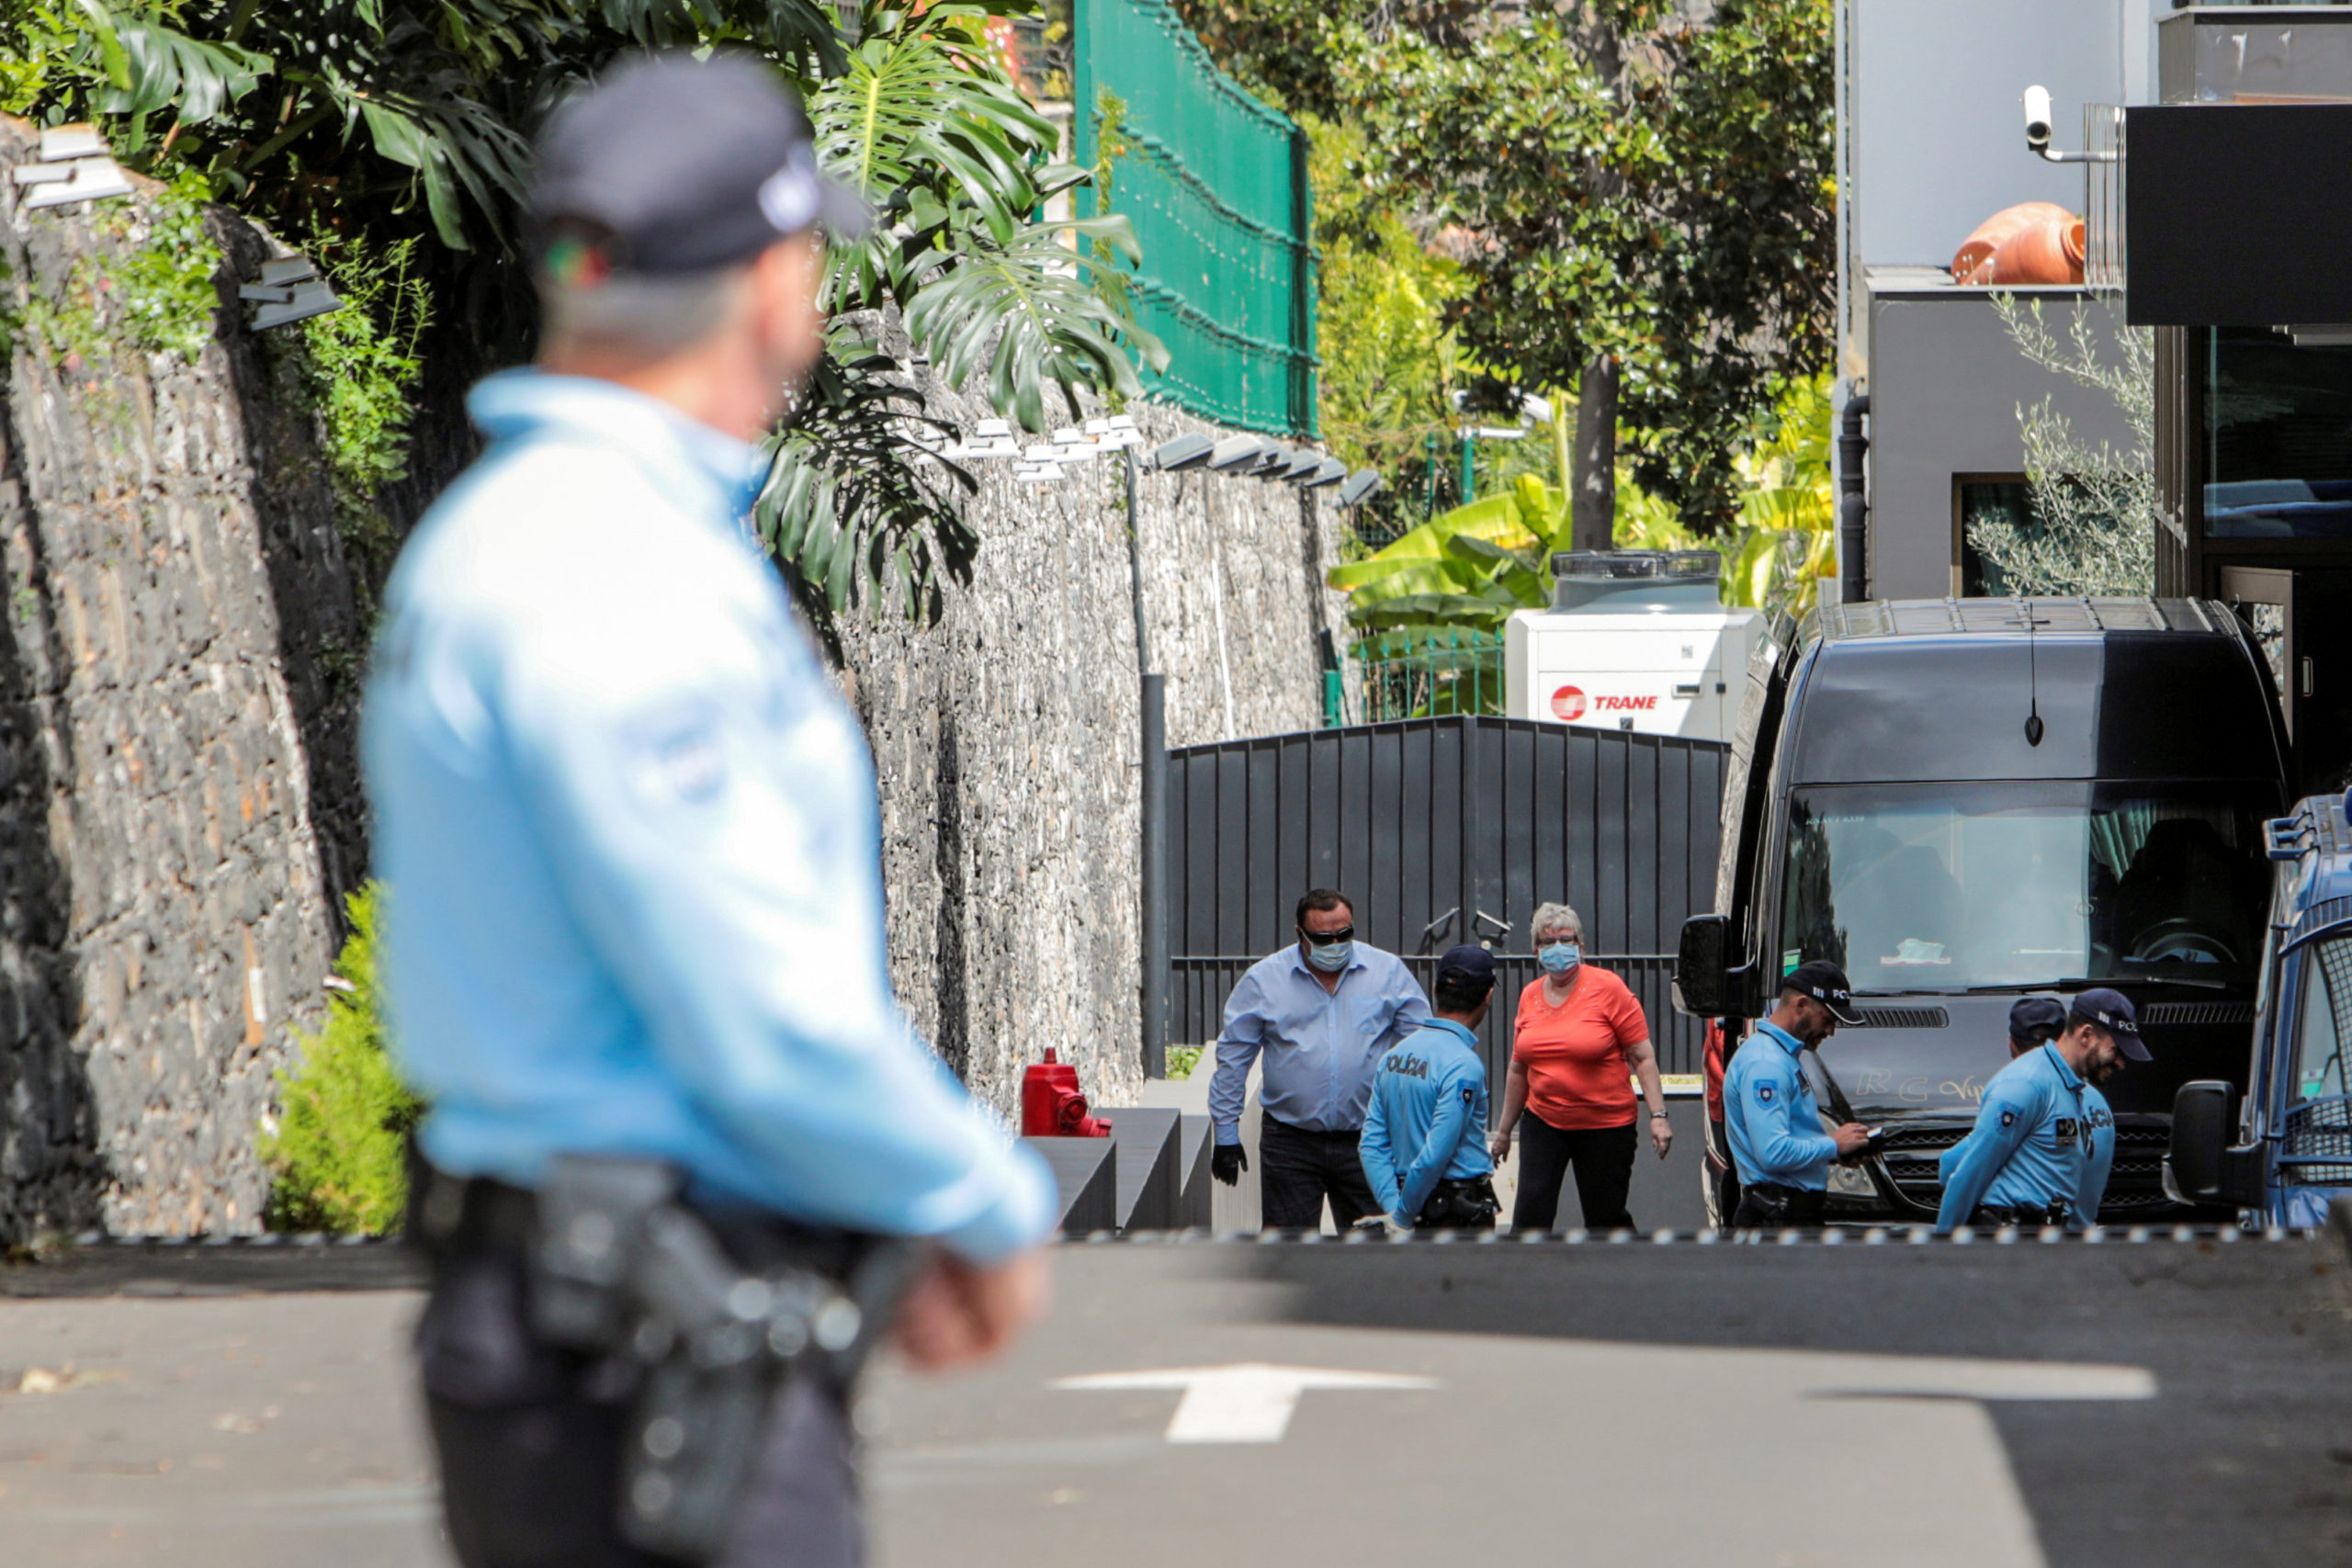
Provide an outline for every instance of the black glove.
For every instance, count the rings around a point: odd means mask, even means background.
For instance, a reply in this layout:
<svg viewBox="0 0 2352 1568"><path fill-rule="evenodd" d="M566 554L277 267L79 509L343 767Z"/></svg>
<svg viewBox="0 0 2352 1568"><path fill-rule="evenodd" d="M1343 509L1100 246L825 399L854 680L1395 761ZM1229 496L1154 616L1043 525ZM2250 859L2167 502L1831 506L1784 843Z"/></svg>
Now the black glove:
<svg viewBox="0 0 2352 1568"><path fill-rule="evenodd" d="M1215 1146L1212 1156L1211 1172L1216 1180L1228 1186L1237 1185L1240 1173L1248 1168L1246 1154L1238 1143L1227 1145L1221 1144Z"/></svg>

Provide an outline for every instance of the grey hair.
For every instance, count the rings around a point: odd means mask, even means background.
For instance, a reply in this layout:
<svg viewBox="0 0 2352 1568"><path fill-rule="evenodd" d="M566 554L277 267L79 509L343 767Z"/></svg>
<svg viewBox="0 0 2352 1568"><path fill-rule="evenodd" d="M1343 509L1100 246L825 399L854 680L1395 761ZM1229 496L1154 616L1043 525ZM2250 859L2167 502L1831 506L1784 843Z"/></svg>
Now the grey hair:
<svg viewBox="0 0 2352 1568"><path fill-rule="evenodd" d="M723 324L741 296L749 267L735 265L671 276L612 276L586 288L542 275L537 280L544 309L544 336L548 342L594 344L657 357L680 352L704 340Z"/></svg>
<svg viewBox="0 0 2352 1568"><path fill-rule="evenodd" d="M1575 931L1580 942L1585 934L1583 922L1573 908L1562 902L1545 902L1537 906L1531 919L1529 934L1532 941L1539 941L1546 931L1565 926Z"/></svg>

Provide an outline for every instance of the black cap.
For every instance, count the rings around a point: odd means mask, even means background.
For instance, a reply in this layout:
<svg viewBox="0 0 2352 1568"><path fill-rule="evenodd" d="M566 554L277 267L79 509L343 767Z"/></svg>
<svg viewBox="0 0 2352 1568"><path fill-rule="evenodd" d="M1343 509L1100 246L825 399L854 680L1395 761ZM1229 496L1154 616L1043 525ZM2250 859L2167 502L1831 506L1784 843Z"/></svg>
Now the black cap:
<svg viewBox="0 0 2352 1568"><path fill-rule="evenodd" d="M704 60L670 52L628 59L559 107L540 137L526 207L535 261L560 275L580 258L595 271L662 276L709 271L747 262L778 241L822 223L838 235L854 238L868 228L872 214L857 194L820 175L812 130L801 106L771 69L748 54L722 51Z"/></svg>
<svg viewBox="0 0 2352 1568"><path fill-rule="evenodd" d="M1439 959L1437 976L1442 980L1451 974L1474 982L1492 983L1496 974L1493 957L1488 950L1477 944L1461 944L1447 950Z"/></svg>
<svg viewBox="0 0 2352 1568"><path fill-rule="evenodd" d="M1782 992L1793 991L1821 1000L1838 1022L1851 1025L1860 1024L1860 1016L1854 1009L1848 977L1840 967L1826 959L1804 963L1782 977L1781 984Z"/></svg>
<svg viewBox="0 0 2352 1568"><path fill-rule="evenodd" d="M2020 1041L2047 1042L2064 1032L2067 1008L2055 998L2029 996L2017 1000L2010 1010L2007 1027L2010 1038Z"/></svg>
<svg viewBox="0 0 2352 1568"><path fill-rule="evenodd" d="M2143 1043L2135 1008L2127 997L2113 988L2095 987L2080 993L2072 1003L2072 1012L2102 1026L2113 1035L2125 1056L2139 1063L2154 1060Z"/></svg>

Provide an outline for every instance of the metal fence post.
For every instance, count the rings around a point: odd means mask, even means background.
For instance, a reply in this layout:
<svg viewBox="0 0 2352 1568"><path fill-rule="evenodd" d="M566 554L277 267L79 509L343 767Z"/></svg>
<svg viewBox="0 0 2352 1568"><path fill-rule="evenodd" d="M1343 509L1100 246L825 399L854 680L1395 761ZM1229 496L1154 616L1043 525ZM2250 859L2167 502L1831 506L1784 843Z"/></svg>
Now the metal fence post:
<svg viewBox="0 0 2352 1568"><path fill-rule="evenodd" d="M1164 674L1149 673L1142 676L1141 900L1142 974L1140 981L1142 1072L1147 1078L1165 1077L1168 1016L1166 1002L1170 961L1166 919L1167 780L1168 763L1164 720Z"/></svg>

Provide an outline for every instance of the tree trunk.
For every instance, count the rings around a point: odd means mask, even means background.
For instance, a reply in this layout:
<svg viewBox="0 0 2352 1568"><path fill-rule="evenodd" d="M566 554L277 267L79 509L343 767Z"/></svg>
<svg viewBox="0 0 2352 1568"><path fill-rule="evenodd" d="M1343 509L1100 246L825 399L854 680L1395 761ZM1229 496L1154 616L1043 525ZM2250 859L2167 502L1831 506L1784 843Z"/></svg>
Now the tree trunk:
<svg viewBox="0 0 2352 1568"><path fill-rule="evenodd" d="M1612 356L1599 353L1585 365L1580 375L1571 496L1572 547L1577 550L1607 550L1613 547L1616 427L1621 370Z"/></svg>

